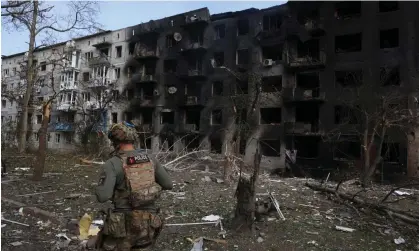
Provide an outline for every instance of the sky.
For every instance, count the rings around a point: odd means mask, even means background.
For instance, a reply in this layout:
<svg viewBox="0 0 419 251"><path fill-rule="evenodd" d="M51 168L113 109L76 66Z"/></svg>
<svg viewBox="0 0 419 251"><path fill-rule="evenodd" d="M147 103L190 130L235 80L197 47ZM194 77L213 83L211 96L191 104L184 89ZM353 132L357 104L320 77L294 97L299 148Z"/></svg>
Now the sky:
<svg viewBox="0 0 419 251"><path fill-rule="evenodd" d="M97 20L103 25L103 29L108 30L115 30L145 22L170 16L200 8L208 7L210 14L214 14L231 11L237 11L252 8L266 8L284 3L284 1L249 1L245 2L233 1L176 1L166 2L156 1L152 2L138 1L109 1L105 2L100 2L100 13ZM28 48L28 34L25 32L11 32L4 30L2 25L1 40L1 55L9 55L26 51ZM54 3L59 11L65 11L65 4L62 0L61 2ZM71 39L64 37L63 40Z"/></svg>

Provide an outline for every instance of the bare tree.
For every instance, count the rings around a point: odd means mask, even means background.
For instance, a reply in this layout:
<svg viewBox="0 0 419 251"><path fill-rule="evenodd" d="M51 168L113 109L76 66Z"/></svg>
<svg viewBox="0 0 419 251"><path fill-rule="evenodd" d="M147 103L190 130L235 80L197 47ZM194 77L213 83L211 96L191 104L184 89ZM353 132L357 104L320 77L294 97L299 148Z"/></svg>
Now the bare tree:
<svg viewBox="0 0 419 251"><path fill-rule="evenodd" d="M28 105L31 97L35 79L35 74L34 53L36 49L46 45L49 38L55 38L54 33L77 32L95 32L99 26L96 20L99 9L97 2L84 2L74 1L67 4L69 9L66 15L61 15L54 12L54 6L45 2L33 1L26 1L22 2L16 1L6 1L2 3L2 22L8 30L25 31L29 33L29 45L27 54L26 83L26 90L22 104L22 114L20 124L18 144L18 148L19 152L23 152L26 146L26 142L28 111ZM36 46L37 39L42 35L44 36L44 41L38 46Z"/></svg>
<svg viewBox="0 0 419 251"><path fill-rule="evenodd" d="M339 108L339 123L341 124L331 131L326 133L326 141L337 141L342 134L351 135L359 139L360 144L361 168L360 179L363 186L369 186L372 178L379 164L383 162L382 151L385 143L394 132L405 134L407 137L414 127L418 125L419 114L409 104L409 93L417 93L417 87L413 87L400 86L400 80L395 68L391 67L381 68L380 82L372 83L365 83L362 79L362 75L358 72L347 73L344 77L343 83L345 86L340 88L343 91L336 96L341 97L336 101L342 104Z"/></svg>

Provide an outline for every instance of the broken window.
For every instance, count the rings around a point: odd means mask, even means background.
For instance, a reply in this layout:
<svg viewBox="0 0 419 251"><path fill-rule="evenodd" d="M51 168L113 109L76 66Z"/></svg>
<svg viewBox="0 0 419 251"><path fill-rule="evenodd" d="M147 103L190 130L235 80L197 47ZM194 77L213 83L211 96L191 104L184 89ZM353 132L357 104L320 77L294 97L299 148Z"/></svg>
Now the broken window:
<svg viewBox="0 0 419 251"><path fill-rule="evenodd" d="M224 65L224 52L214 52L214 56L215 64L216 67L219 67Z"/></svg>
<svg viewBox="0 0 419 251"><path fill-rule="evenodd" d="M359 141L355 139L344 137L344 139L338 142L336 142L336 146L333 150L333 154L335 159L343 159L350 160L359 159L361 155L361 145Z"/></svg>
<svg viewBox="0 0 419 251"><path fill-rule="evenodd" d="M363 74L362 70L356 70L354 71L335 71L335 77L336 85L340 85L344 87L352 87L361 85L363 80Z"/></svg>
<svg viewBox="0 0 419 251"><path fill-rule="evenodd" d="M295 108L295 122L304 124L303 128L295 128L297 129L304 130L304 132L310 132L314 133L319 131L319 111L320 113L319 105L312 104L306 103L298 103Z"/></svg>
<svg viewBox="0 0 419 251"><path fill-rule="evenodd" d="M400 160L400 148L399 143L394 143L384 142L382 146L381 156L382 156L385 162L399 162Z"/></svg>
<svg viewBox="0 0 419 251"><path fill-rule="evenodd" d="M164 72L167 73L175 73L177 68L177 61L175 60L165 60L164 63Z"/></svg>
<svg viewBox="0 0 419 251"><path fill-rule="evenodd" d="M111 117L112 115L112 123L117 123L118 119L117 116L118 118L118 113L112 113Z"/></svg>
<svg viewBox="0 0 419 251"><path fill-rule="evenodd" d="M105 57L109 56L109 48L103 48L105 49L101 49L100 52L102 56L107 56Z"/></svg>
<svg viewBox="0 0 419 251"><path fill-rule="evenodd" d="M41 62L40 65L41 70L40 68L41 71L46 71L47 66L46 63L47 62Z"/></svg>
<svg viewBox="0 0 419 251"><path fill-rule="evenodd" d="M199 130L200 121L201 111L197 109L187 109L189 110L185 110L185 124L189 124L187 125L193 124L195 128L191 128L194 130Z"/></svg>
<svg viewBox="0 0 419 251"><path fill-rule="evenodd" d="M222 96L223 92L223 82L221 81L214 81L212 85L212 95L215 96Z"/></svg>
<svg viewBox="0 0 419 251"><path fill-rule="evenodd" d="M36 118L36 122L37 124L41 124L42 122L42 115L37 115Z"/></svg>
<svg viewBox="0 0 419 251"><path fill-rule="evenodd" d="M247 121L247 113L246 109L240 109L237 111L235 123L238 124L242 124L242 125L246 123Z"/></svg>
<svg viewBox="0 0 419 251"><path fill-rule="evenodd" d="M134 89L131 88L126 90L127 98L129 100L133 99L135 95L135 93Z"/></svg>
<svg viewBox="0 0 419 251"><path fill-rule="evenodd" d="M190 70L194 70L199 72L202 71L202 65L203 67L202 58L198 58L192 57L190 58L188 58L188 66Z"/></svg>
<svg viewBox="0 0 419 251"><path fill-rule="evenodd" d="M116 58L118 58L122 57L122 46L118 46L114 47L116 48Z"/></svg>
<svg viewBox="0 0 419 251"><path fill-rule="evenodd" d="M196 43L200 44L198 45L203 45L203 31L195 31L190 33L190 42L191 44Z"/></svg>
<svg viewBox="0 0 419 251"><path fill-rule="evenodd" d="M215 28L215 33L216 39L221 39L225 37L225 24L220 24L222 25L216 25Z"/></svg>
<svg viewBox="0 0 419 251"><path fill-rule="evenodd" d="M303 58L308 57L314 59L320 59L319 53L320 54L319 44L319 40L317 39L313 39L305 42L304 43L299 41L297 45L297 57L299 58Z"/></svg>
<svg viewBox="0 0 419 251"><path fill-rule="evenodd" d="M162 112L161 115L161 124L174 124L175 116L174 112Z"/></svg>
<svg viewBox="0 0 419 251"><path fill-rule="evenodd" d="M334 107L334 120L335 124L345 124L343 123L352 124L357 124L357 117L355 111L349 107L341 105L338 105Z"/></svg>
<svg viewBox="0 0 419 251"><path fill-rule="evenodd" d="M281 152L281 141L279 140L268 140L264 139L259 142L261 153L263 156L274 157L279 157Z"/></svg>
<svg viewBox="0 0 419 251"><path fill-rule="evenodd" d="M88 72L83 72L83 81L87 82L88 80L89 82L90 77L90 73Z"/></svg>
<svg viewBox="0 0 419 251"><path fill-rule="evenodd" d="M6 108L7 102L6 100L2 100L2 108Z"/></svg>
<svg viewBox="0 0 419 251"><path fill-rule="evenodd" d="M172 34L168 35L166 37L166 48L171 48L177 44L176 40L174 39L174 35Z"/></svg>
<svg viewBox="0 0 419 251"><path fill-rule="evenodd" d="M321 139L321 138L317 137L307 136L294 136L294 144L295 148L297 151L297 158L306 158L308 159L317 158L319 154L319 143Z"/></svg>
<svg viewBox="0 0 419 251"><path fill-rule="evenodd" d="M319 73L300 73L296 75L296 82L297 86L303 89L315 89L320 87Z"/></svg>
<svg viewBox="0 0 419 251"><path fill-rule="evenodd" d="M336 3L335 8L335 17L338 19L348 19L352 17L361 15L361 2L359 1L348 1L346 2L342 2Z"/></svg>
<svg viewBox="0 0 419 251"><path fill-rule="evenodd" d="M114 74L115 72L115 78L116 80L120 78L121 72L121 68L115 68Z"/></svg>
<svg viewBox="0 0 419 251"><path fill-rule="evenodd" d="M398 27L393 29L381 30L380 33L380 49L394 48L399 46L399 31Z"/></svg>
<svg viewBox="0 0 419 251"><path fill-rule="evenodd" d="M401 83L400 78L400 71L399 67L395 67L391 69L388 69L384 67L381 67L380 70L380 80L383 86L400 86Z"/></svg>
<svg viewBox="0 0 419 251"><path fill-rule="evenodd" d="M260 124L280 124L281 122L281 108L260 108Z"/></svg>
<svg viewBox="0 0 419 251"><path fill-rule="evenodd" d="M262 52L263 60L270 59L273 61L278 63L278 61L282 60L282 49L279 45L276 45L272 46L266 46L262 47Z"/></svg>
<svg viewBox="0 0 419 251"><path fill-rule="evenodd" d="M355 34L351 34L345 35L335 36L335 52L338 53L357 52L362 50L362 33L357 33Z"/></svg>
<svg viewBox="0 0 419 251"><path fill-rule="evenodd" d="M264 77L262 80L261 89L262 92L270 93L275 92L280 92L282 89L282 76L272 76L268 77Z"/></svg>
<svg viewBox="0 0 419 251"><path fill-rule="evenodd" d="M272 15L266 16L263 17L263 30L266 31L274 31L279 29L281 25L282 21L281 15L277 14L276 15Z"/></svg>
<svg viewBox="0 0 419 251"><path fill-rule="evenodd" d="M213 125L222 124L222 110L213 110L211 114L211 124Z"/></svg>
<svg viewBox="0 0 419 251"><path fill-rule="evenodd" d="M185 84L185 95L190 96L195 96L199 97L201 93L201 85L195 82L190 82Z"/></svg>
<svg viewBox="0 0 419 251"><path fill-rule="evenodd" d="M169 151L173 151L174 147L174 136L172 135L162 135L160 138L160 142L163 150Z"/></svg>
<svg viewBox="0 0 419 251"><path fill-rule="evenodd" d="M239 65L247 65L249 62L249 50L247 49L240 49L239 51L238 49L236 55L237 53L236 64Z"/></svg>
<svg viewBox="0 0 419 251"><path fill-rule="evenodd" d="M238 80L237 78L236 83L236 94L240 95L243 94L248 94L248 79L246 78L247 79Z"/></svg>
<svg viewBox="0 0 419 251"><path fill-rule="evenodd" d="M136 43L133 42L129 43L129 50L128 48L129 52L129 55L133 55L135 50L135 44Z"/></svg>
<svg viewBox="0 0 419 251"><path fill-rule="evenodd" d="M152 84L142 84L141 87L141 94L143 99L148 100L153 99L154 93L154 85Z"/></svg>
<svg viewBox="0 0 419 251"><path fill-rule="evenodd" d="M239 36L243 35L247 35L249 32L249 20L247 19L241 19L237 21L237 33Z"/></svg>
<svg viewBox="0 0 419 251"><path fill-rule="evenodd" d="M398 2L396 1L379 1L379 12L386 12L397 11L399 8Z"/></svg>
<svg viewBox="0 0 419 251"><path fill-rule="evenodd" d="M141 112L141 118L140 116L142 124L146 124L148 125L152 124L153 109L142 109Z"/></svg>
<svg viewBox="0 0 419 251"><path fill-rule="evenodd" d="M222 142L220 137L215 137L211 138L211 152L219 154L223 153L222 152Z"/></svg>

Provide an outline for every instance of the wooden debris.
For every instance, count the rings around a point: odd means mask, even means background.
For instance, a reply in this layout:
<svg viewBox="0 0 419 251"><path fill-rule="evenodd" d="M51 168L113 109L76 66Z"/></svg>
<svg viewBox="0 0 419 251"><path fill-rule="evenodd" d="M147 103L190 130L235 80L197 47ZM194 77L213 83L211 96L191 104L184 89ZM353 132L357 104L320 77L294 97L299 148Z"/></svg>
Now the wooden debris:
<svg viewBox="0 0 419 251"><path fill-rule="evenodd" d="M16 195L17 197L28 196L43 194L52 193L57 191L55 190L51 191L41 192L36 193L24 194L20 195Z"/></svg>
<svg viewBox="0 0 419 251"><path fill-rule="evenodd" d="M356 230L351 228L340 226L335 226L335 229L338 230L346 232L352 232Z"/></svg>
<svg viewBox="0 0 419 251"><path fill-rule="evenodd" d="M272 202L275 207L277 211L279 216L280 216L282 220L285 220L285 218L281 210L280 209L278 201L277 202L276 198L273 197L272 193L270 193L270 197L272 201Z"/></svg>
<svg viewBox="0 0 419 251"><path fill-rule="evenodd" d="M216 222L204 222L188 223L180 223L164 224L164 226L182 226L197 225L211 224L216 225L218 224L218 221L214 221Z"/></svg>
<svg viewBox="0 0 419 251"><path fill-rule="evenodd" d="M4 218L1 218L1 220L7 222L20 225L29 227L30 225L18 222L12 220L8 220Z"/></svg>

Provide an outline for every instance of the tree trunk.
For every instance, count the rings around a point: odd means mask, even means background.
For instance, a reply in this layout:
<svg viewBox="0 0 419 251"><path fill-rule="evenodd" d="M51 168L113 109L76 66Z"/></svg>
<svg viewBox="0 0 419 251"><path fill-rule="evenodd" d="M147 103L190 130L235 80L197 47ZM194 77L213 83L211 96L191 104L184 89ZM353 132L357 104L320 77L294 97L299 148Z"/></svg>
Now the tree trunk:
<svg viewBox="0 0 419 251"><path fill-rule="evenodd" d="M44 170L46 157L47 141L47 136L48 122L50 117L51 109L51 104L49 100L47 103L43 105L43 118L39 136L39 144L37 156L33 172L33 180L40 181L42 178Z"/></svg>
<svg viewBox="0 0 419 251"><path fill-rule="evenodd" d="M232 179L233 161L233 157L230 155L225 155L224 166L224 173L223 177L225 185L226 184L230 184L230 183Z"/></svg>
<svg viewBox="0 0 419 251"><path fill-rule="evenodd" d="M253 226L255 214L255 193L256 183L259 173L260 166L261 156L258 151L255 152L254 160L253 173L251 177L249 176L245 177L241 175L237 186L236 195L237 199L237 203L235 211L235 216L233 220L233 224L234 228L238 231L245 225L247 230L253 230Z"/></svg>
<svg viewBox="0 0 419 251"><path fill-rule="evenodd" d="M34 5L32 20L30 30L28 57L27 69L26 90L23 101L22 106L22 114L20 118L20 124L18 138L18 152L21 153L25 151L26 147L26 137L28 125L28 109L29 101L31 97L32 93L33 83L35 78L34 73L34 63L33 65L34 57L34 53L36 33L36 28L38 12L38 1L33 1L33 7Z"/></svg>

